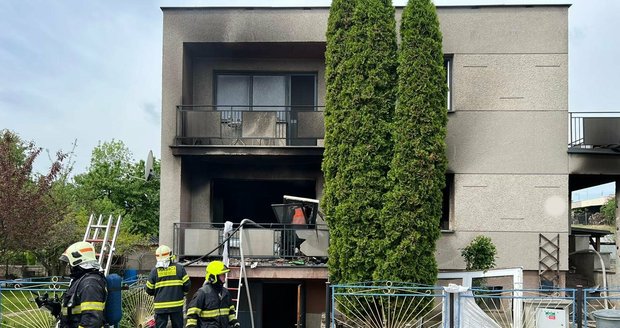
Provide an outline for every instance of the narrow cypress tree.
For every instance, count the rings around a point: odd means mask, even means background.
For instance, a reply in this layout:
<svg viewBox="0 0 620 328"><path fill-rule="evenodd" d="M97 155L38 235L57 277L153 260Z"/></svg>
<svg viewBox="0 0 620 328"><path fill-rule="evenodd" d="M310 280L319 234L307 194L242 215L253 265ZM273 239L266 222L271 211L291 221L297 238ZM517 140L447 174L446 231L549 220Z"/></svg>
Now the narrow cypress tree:
<svg viewBox="0 0 620 328"><path fill-rule="evenodd" d="M337 283L366 281L371 280L377 257L382 257L380 245L383 235L381 230L380 215L383 204L383 196L387 191L387 173L392 155L389 128L396 96L396 43L394 9L389 0L334 0L331 7L327 35L326 66L327 92L325 115L325 150L322 168L325 176L325 186L322 206L326 213L330 231L329 268L331 281Z"/></svg>
<svg viewBox="0 0 620 328"><path fill-rule="evenodd" d="M447 120L447 110L446 106L447 88L443 63L442 38L435 7L431 0L410 0L404 10L401 25L401 43L398 56L398 98L393 125L394 155L390 167L389 178L392 185L382 213L384 227L386 256L379 265L374 275L374 279L412 282L432 285L436 283L438 270L435 256L436 242L440 235L440 221L442 210L442 189L445 185L445 172L447 168L446 147L445 141Z"/></svg>

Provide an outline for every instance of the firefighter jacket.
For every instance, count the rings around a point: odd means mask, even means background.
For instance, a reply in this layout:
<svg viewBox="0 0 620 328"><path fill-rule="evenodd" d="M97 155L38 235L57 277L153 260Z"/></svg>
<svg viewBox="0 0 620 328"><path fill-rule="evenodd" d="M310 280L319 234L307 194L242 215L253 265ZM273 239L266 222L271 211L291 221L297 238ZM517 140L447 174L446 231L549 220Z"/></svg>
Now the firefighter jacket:
<svg viewBox="0 0 620 328"><path fill-rule="evenodd" d="M235 308L232 302L230 294L228 290L220 284L212 284L206 283L195 293L188 306L187 315L187 323L186 327L197 328L227 328L238 321L235 318Z"/></svg>
<svg viewBox="0 0 620 328"><path fill-rule="evenodd" d="M107 296L107 284L106 279L102 273L97 270L87 272L80 277L71 281L69 288L62 297L62 304L59 328L99 328L103 327L105 321L104 316L105 301Z"/></svg>
<svg viewBox="0 0 620 328"><path fill-rule="evenodd" d="M191 286L190 279L182 265L174 263L165 268L154 268L150 273L146 286L146 290L147 294L154 296L154 305L155 313L162 313L183 312L184 298Z"/></svg>

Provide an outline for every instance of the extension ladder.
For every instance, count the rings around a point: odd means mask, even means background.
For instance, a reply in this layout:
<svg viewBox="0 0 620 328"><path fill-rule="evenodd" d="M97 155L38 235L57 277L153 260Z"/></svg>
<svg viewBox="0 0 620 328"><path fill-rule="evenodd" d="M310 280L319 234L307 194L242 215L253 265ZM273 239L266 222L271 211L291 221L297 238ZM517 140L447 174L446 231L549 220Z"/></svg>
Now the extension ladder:
<svg viewBox="0 0 620 328"><path fill-rule="evenodd" d="M116 219L111 215L105 220L102 214L96 218L94 214L90 214L89 220L84 237L83 241L91 243L94 246L98 262L101 267L101 271L107 276L109 272L115 248L115 244L118 236L121 222L121 215Z"/></svg>

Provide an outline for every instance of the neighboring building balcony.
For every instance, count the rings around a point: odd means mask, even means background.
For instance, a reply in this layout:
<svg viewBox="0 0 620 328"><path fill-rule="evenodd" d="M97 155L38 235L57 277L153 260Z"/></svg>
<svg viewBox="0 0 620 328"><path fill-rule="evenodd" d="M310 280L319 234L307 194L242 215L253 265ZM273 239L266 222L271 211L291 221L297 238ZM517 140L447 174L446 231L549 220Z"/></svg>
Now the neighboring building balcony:
<svg viewBox="0 0 620 328"><path fill-rule="evenodd" d="M234 224L233 230L235 232L228 241L228 253L231 258L239 258L242 250L245 259L260 259L269 260L299 258L326 258L329 244L329 234L327 226L323 224L302 225L270 224L261 224L262 228L250 226L244 226L242 237L240 231L235 231L239 224ZM179 256L186 259L197 258L207 254L211 257L222 257L224 250L224 224L220 223L188 222L174 223L174 231L173 240L174 248Z"/></svg>
<svg viewBox="0 0 620 328"><path fill-rule="evenodd" d="M323 148L324 122L323 106L261 106L183 105L179 105L176 112L176 132L173 146L184 147L303 147Z"/></svg>
<svg viewBox="0 0 620 328"><path fill-rule="evenodd" d="M568 151L570 153L584 153L601 154L620 155L620 112L570 112L570 125Z"/></svg>

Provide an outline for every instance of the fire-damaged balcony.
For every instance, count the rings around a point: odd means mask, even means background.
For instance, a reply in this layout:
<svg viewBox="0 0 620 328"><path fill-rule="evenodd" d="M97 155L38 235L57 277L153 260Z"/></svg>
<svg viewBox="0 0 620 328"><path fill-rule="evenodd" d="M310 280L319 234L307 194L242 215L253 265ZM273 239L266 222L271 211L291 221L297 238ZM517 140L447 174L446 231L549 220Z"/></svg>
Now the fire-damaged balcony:
<svg viewBox="0 0 620 328"><path fill-rule="evenodd" d="M570 139L568 152L577 154L582 153L601 154L620 155L620 112L570 112L570 126L569 137Z"/></svg>
<svg viewBox="0 0 620 328"><path fill-rule="evenodd" d="M174 246L180 256L187 259L206 256L240 258L242 254L246 258L271 260L285 258L311 258L316 262L326 259L329 241L329 235L327 227L321 219L317 222L320 212L318 207L319 201L312 199L285 195L282 204L272 204L271 207L279 223L257 223L245 218L238 223L228 222L224 223L182 222L174 224Z"/></svg>
<svg viewBox="0 0 620 328"><path fill-rule="evenodd" d="M272 260L277 259L306 258L326 258L329 241L329 233L326 225L322 224L303 225L281 224L263 224L259 227L249 225L241 230L237 230L238 224L233 224L234 232L228 241L228 253L231 258L239 258L242 247L245 258ZM224 251L225 225L220 223L182 222L174 224L174 247L180 257L187 259L196 258L208 254L213 257L221 257Z"/></svg>
<svg viewBox="0 0 620 328"><path fill-rule="evenodd" d="M323 148L324 124L323 108L319 106L246 106L198 105L186 106L177 106L176 125L176 136L173 146L182 147L305 147Z"/></svg>

